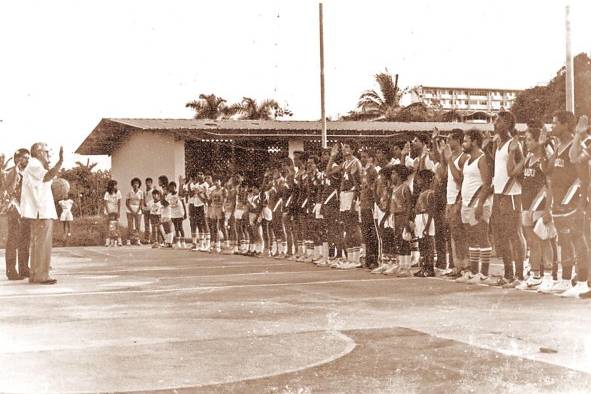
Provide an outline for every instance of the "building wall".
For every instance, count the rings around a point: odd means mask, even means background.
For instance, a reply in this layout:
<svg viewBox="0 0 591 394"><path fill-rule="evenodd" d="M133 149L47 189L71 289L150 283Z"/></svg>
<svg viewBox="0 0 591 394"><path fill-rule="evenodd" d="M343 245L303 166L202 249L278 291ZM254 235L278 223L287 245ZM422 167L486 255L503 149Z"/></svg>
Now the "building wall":
<svg viewBox="0 0 591 394"><path fill-rule="evenodd" d="M131 134L118 148L112 155L112 178L118 181L118 187L123 197L121 215L121 222L123 226L127 227L127 219L125 213L125 196L131 188L130 182L132 178L137 177L142 180L142 189L145 189L144 181L146 177L151 177L156 185L158 176L167 175L170 181L174 180L178 184L179 176L185 176L185 148L183 140L176 140L174 136L150 132L136 132ZM185 226L185 233L190 235L188 221ZM143 223L141 229L143 230Z"/></svg>

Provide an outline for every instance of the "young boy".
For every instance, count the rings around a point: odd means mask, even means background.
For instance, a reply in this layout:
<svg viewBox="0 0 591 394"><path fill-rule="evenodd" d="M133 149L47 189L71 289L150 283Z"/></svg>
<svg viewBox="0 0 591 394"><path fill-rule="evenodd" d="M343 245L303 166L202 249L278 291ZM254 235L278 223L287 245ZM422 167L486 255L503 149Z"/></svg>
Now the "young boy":
<svg viewBox="0 0 591 394"><path fill-rule="evenodd" d="M392 169L391 177L392 189L389 205L390 215L393 222L394 232L393 231L395 250L399 264L399 266L393 265L383 274L394 274L400 277L406 277L411 276L411 246L410 242L412 238L412 229L411 220L413 208L412 195L407 181L411 171L404 165L395 165Z"/></svg>
<svg viewBox="0 0 591 394"><path fill-rule="evenodd" d="M151 194L152 196L152 201L150 211L150 223L152 232L151 236L152 244L152 248L159 248L160 246L158 241L160 236L160 232L161 216L162 205L161 201L162 195L159 190L152 190Z"/></svg>
<svg viewBox="0 0 591 394"><path fill-rule="evenodd" d="M422 190L418 198L415 208L415 234L418 239L420 256L424 262L420 270L413 275L417 277L431 277L435 276L434 267L434 239L435 233L434 216L437 208L436 205L435 191L433 189L433 181L434 175L432 171L428 170L420 170L417 174L415 179L420 190Z"/></svg>
<svg viewBox="0 0 591 394"><path fill-rule="evenodd" d="M177 194L177 186L175 182L170 182L168 188L168 192L166 199L170 205L172 223L174 227L174 235L176 238L173 243L175 242L176 248L182 249L186 249L185 239L185 235L183 227L183 220L185 220L187 216L186 208L184 200Z"/></svg>

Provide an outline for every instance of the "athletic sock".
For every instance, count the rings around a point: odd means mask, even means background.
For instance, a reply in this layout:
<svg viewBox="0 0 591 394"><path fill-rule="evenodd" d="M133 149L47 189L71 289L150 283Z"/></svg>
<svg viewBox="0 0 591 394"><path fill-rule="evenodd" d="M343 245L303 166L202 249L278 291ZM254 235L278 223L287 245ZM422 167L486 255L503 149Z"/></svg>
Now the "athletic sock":
<svg viewBox="0 0 591 394"><path fill-rule="evenodd" d="M476 248L469 247L468 252L470 264L470 269L472 273L473 274L474 274L478 273L479 269L479 261L480 249Z"/></svg>
<svg viewBox="0 0 591 394"><path fill-rule="evenodd" d="M480 251L480 258L479 258L481 265L481 273L486 276L488 276L489 272L490 260L492 252L492 247L487 247L489 248L481 248ZM523 271L523 266L521 271L522 273Z"/></svg>
<svg viewBox="0 0 591 394"><path fill-rule="evenodd" d="M330 259L329 258L329 246L328 242L323 242L322 247L322 257L326 260Z"/></svg>

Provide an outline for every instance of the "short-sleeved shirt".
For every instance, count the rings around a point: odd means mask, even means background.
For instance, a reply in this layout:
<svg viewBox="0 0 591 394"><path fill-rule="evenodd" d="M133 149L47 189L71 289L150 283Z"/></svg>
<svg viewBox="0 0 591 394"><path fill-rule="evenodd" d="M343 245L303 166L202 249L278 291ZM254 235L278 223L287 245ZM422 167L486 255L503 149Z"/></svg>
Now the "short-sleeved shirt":
<svg viewBox="0 0 591 394"><path fill-rule="evenodd" d="M170 221L172 218L172 209L170 205L169 203L169 205L161 207L161 219L164 223L166 221Z"/></svg>
<svg viewBox="0 0 591 394"><path fill-rule="evenodd" d="M153 202L151 205L150 210L150 214L156 216L160 216L161 214L162 206L160 202L159 201L157 202Z"/></svg>
<svg viewBox="0 0 591 394"><path fill-rule="evenodd" d="M23 174L23 180L20 207L22 217L32 219L57 219L57 214L51 188L52 181L44 182L44 178L48 171L39 160L35 158L31 158Z"/></svg>
<svg viewBox="0 0 591 394"><path fill-rule="evenodd" d="M127 213L135 213L139 212L139 209L141 205L141 202L144 198L144 193L142 190L138 189L137 193L132 190L131 190L127 193L126 200L129 200L129 204L132 208L134 212L130 211L126 203L126 209Z"/></svg>
<svg viewBox="0 0 591 394"><path fill-rule="evenodd" d="M69 199L65 200L60 200L59 203L58 203L63 212L68 211L68 212L71 211L72 208L74 203L73 200Z"/></svg>
<svg viewBox="0 0 591 394"><path fill-rule="evenodd" d="M104 199L106 201L107 209L107 214L114 213L119 213L118 208L118 203L122 198L121 192L117 189L116 193L112 194L108 192L105 192Z"/></svg>
<svg viewBox="0 0 591 394"><path fill-rule="evenodd" d="M153 202L153 198L152 191L154 190L152 187L150 190L146 189L146 191L144 193L144 198L145 210L149 212L152 206Z"/></svg>
<svg viewBox="0 0 591 394"><path fill-rule="evenodd" d="M204 195L207 193L209 186L206 182L200 184L191 182L189 185L190 193L195 195L189 198L189 203L196 207L205 206L205 201L198 195L200 194Z"/></svg>
<svg viewBox="0 0 591 394"><path fill-rule="evenodd" d="M171 218L183 218L185 214L183 207L182 199L180 198L178 194L174 194L170 193L166 196L166 199L169 203L170 208L171 212Z"/></svg>

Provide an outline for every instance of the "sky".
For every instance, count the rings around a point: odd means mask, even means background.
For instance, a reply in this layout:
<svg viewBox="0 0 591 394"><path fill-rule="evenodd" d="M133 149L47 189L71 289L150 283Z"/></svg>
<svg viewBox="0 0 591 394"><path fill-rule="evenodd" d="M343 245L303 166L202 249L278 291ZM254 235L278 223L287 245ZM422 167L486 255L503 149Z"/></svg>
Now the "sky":
<svg viewBox="0 0 591 394"><path fill-rule="evenodd" d="M19 147L27 147L37 141L47 141L57 157L60 144L64 146L66 168L85 158L73 153L102 118L190 118L194 114L184 105L202 93L213 93L231 102L239 101L245 96L260 99L273 98L289 107L295 120L320 119L318 1L306 0L217 1L89 0L8 0L0 2L0 118L1 152L10 155ZM564 0L540 1L504 0L390 1L359 1L325 0L324 12L326 114L335 118L355 108L359 95L366 89L376 88L374 74L386 70L399 76L400 87L426 85L521 89L547 83L565 62ZM572 48L574 54L591 51L591 25L584 18L591 14L591 1L571 0ZM90 156L104 168L110 168L110 159L99 156Z"/></svg>

